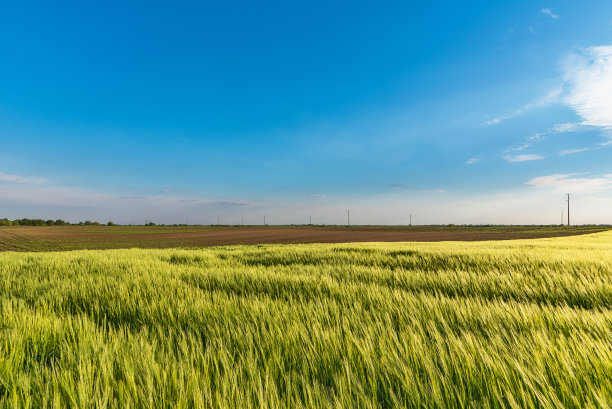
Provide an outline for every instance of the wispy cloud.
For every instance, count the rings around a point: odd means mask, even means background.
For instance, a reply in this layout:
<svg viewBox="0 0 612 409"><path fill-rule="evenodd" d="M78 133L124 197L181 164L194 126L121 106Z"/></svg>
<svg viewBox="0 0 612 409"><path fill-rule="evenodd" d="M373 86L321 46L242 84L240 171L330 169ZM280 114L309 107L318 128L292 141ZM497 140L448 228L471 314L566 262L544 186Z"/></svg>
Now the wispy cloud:
<svg viewBox="0 0 612 409"><path fill-rule="evenodd" d="M521 151L530 147L531 145L531 143L525 142L524 143L518 146L514 146L507 149L506 150L505 152L517 151Z"/></svg>
<svg viewBox="0 0 612 409"><path fill-rule="evenodd" d="M589 127L579 123L564 123L562 124L558 124L554 126L551 130L552 132L559 133L574 132L578 132L584 130Z"/></svg>
<svg viewBox="0 0 612 409"><path fill-rule="evenodd" d="M503 115L495 117L495 118L485 121L482 125L487 126L496 125L500 123L505 120L507 120L521 115L525 112L523 111L525 110L519 109L507 114Z"/></svg>
<svg viewBox="0 0 612 409"><path fill-rule="evenodd" d="M546 133L544 132L540 132L542 133L536 133L526 138L524 142L520 145L515 147L511 147L506 150L506 152L513 151L521 151L532 146L535 143L545 138Z"/></svg>
<svg viewBox="0 0 612 409"><path fill-rule="evenodd" d="M548 106L559 101L560 96L562 95L563 89L559 87L553 89L547 94L545 96L538 99L525 105L521 108L515 110L507 114L498 116L492 119L485 121L480 125L486 126L497 125L503 121L517 117L531 110Z"/></svg>
<svg viewBox="0 0 612 409"><path fill-rule="evenodd" d="M537 177L529 180L526 184L541 188L551 188L558 192L567 193L596 193L612 189L612 174L608 174L596 177L575 177L577 174L554 174L552 175Z"/></svg>
<svg viewBox="0 0 612 409"><path fill-rule="evenodd" d="M122 196L118 198L121 200L146 200L147 198L146 196L136 195L128 195L126 196Z"/></svg>
<svg viewBox="0 0 612 409"><path fill-rule="evenodd" d="M317 194L312 194L308 195L309 198L313 198L320 199L326 198L326 195L321 193L315 193Z"/></svg>
<svg viewBox="0 0 612 409"><path fill-rule="evenodd" d="M480 160L481 159L475 158L471 158L466 161L467 166L468 165L470 165L474 164Z"/></svg>
<svg viewBox="0 0 612 409"><path fill-rule="evenodd" d="M187 190L183 189L170 189L166 188L168 189L163 189L156 192L158 194L168 194L183 193Z"/></svg>
<svg viewBox="0 0 612 409"><path fill-rule="evenodd" d="M201 198L182 198L180 199L176 199L176 203L186 204L190 204L199 206L210 207L233 207L248 206L253 204L256 202L244 200L224 200ZM144 197L144 199L150 199L156 197Z"/></svg>
<svg viewBox="0 0 612 409"><path fill-rule="evenodd" d="M41 205L49 207L82 208L135 209L151 208L162 209L183 209L184 205L221 207L228 206L245 206L254 204L255 202L244 200L229 200L209 198L165 196L157 195L117 195L102 193L96 193L85 189L68 187L46 186L34 186L24 183L0 183L0 198L8 202L22 203L29 205Z"/></svg>
<svg viewBox="0 0 612 409"><path fill-rule="evenodd" d="M249 206L255 203L255 202L244 200L209 200L207 201L202 201L201 206L225 207L236 207Z"/></svg>
<svg viewBox="0 0 612 409"><path fill-rule="evenodd" d="M397 184L393 183L395 184L389 184L388 186L394 189L399 189L403 190L404 189L408 189L409 187L409 186L401 184Z"/></svg>
<svg viewBox="0 0 612 409"><path fill-rule="evenodd" d="M536 142L542 140L544 137L545 133L535 133L527 138L527 141L530 142Z"/></svg>
<svg viewBox="0 0 612 409"><path fill-rule="evenodd" d="M37 177L26 177L17 175L7 174L0 172L0 181L5 182L15 183L30 184L40 184L45 182L45 179Z"/></svg>
<svg viewBox="0 0 612 409"><path fill-rule="evenodd" d="M574 149L569 149L563 150L559 152L559 155L563 156L576 153L582 152L590 150L589 148L578 148Z"/></svg>
<svg viewBox="0 0 612 409"><path fill-rule="evenodd" d="M536 154L520 154L522 155L517 155L513 156L509 155L504 156L504 159L511 163L522 162L529 161L540 160L544 159L544 157L540 155Z"/></svg>
<svg viewBox="0 0 612 409"><path fill-rule="evenodd" d="M604 134L608 136L608 140L599 144L603 146L612 145L612 45L604 46L590 47L574 53L567 58L563 67L563 87L557 88L552 91L544 98L534 103L528 104L513 114L499 117L485 123L485 125L502 122L500 120L511 118L536 107L545 106L556 102L564 104L575 110L582 121L578 122L558 124L544 131L536 133L523 141L520 145L508 148L505 152L521 151L532 146L550 134L580 132L596 129L602 130ZM533 155L519 155L515 157L508 156L504 158L512 162L528 160L534 160ZM566 150L559 153L564 155L590 150L590 148L582 148L578 150Z"/></svg>
<svg viewBox="0 0 612 409"><path fill-rule="evenodd" d="M542 8L541 11L541 13L550 17L553 19L558 19L560 16L558 14L554 14L550 8Z"/></svg>
<svg viewBox="0 0 612 409"><path fill-rule="evenodd" d="M612 45L591 47L580 52L574 53L567 58L564 67L564 78L566 85L566 91L563 100L566 104L573 108L582 119L579 125L598 127L608 131L612 131Z"/></svg>

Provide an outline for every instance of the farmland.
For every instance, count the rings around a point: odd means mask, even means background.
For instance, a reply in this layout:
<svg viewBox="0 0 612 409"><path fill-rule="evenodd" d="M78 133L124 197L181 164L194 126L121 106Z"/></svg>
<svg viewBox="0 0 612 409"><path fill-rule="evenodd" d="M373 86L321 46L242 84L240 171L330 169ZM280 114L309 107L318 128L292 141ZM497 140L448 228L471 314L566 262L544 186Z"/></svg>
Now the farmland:
<svg viewBox="0 0 612 409"><path fill-rule="evenodd" d="M87 249L203 247L240 244L303 243L332 243L355 242L442 241L457 240L461 241L519 239L555 237L591 233L605 230L611 228L602 226L574 226L570 227L556 226L355 226L349 227L335 226L138 226L14 226L12 227L0 227L0 250L25 251L53 251Z"/></svg>
<svg viewBox="0 0 612 409"><path fill-rule="evenodd" d="M0 405L7 407L207 407L215 408L378 407L460 408L469 407L516 407L567 408L610 407L612 396L612 231L592 234L538 239L460 242L265 244L193 249L121 249L56 252L0 252ZM68 249L72 244L64 237L47 243L48 248ZM31 237L18 245L37 251L45 248ZM99 246L101 242L91 241L82 246ZM137 243L132 236L123 245Z"/></svg>

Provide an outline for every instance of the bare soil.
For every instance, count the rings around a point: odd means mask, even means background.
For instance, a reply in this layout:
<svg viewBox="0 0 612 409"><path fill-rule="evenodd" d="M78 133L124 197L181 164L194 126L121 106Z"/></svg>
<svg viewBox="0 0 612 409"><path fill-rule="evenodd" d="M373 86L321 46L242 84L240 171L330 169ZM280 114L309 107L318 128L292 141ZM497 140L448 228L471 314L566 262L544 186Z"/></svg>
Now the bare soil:
<svg viewBox="0 0 612 409"><path fill-rule="evenodd" d="M151 227L139 226L13 226L0 228L0 250L19 251L43 251L85 249L134 248L200 247L244 244L299 243L387 242L410 241L424 242L498 240L555 237L590 233L607 229L603 227L515 226L459 226L455 227L437 226L358 226L352 227L330 226L258 226L233 227L225 226L155 226Z"/></svg>

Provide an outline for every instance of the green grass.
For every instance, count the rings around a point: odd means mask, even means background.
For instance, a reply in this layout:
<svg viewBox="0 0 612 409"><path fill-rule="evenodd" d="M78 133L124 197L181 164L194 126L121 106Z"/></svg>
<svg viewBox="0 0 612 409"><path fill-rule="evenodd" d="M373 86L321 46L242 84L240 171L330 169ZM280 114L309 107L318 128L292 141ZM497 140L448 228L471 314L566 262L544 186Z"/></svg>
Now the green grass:
<svg viewBox="0 0 612 409"><path fill-rule="evenodd" d="M612 398L612 231L589 235L550 239L493 242L389 243L239 246L193 250L116 250L51 253L0 253L0 405L7 407L157 407L266 408L327 407L348 408L403 407L426 408L508 407L572 408L611 407Z"/></svg>

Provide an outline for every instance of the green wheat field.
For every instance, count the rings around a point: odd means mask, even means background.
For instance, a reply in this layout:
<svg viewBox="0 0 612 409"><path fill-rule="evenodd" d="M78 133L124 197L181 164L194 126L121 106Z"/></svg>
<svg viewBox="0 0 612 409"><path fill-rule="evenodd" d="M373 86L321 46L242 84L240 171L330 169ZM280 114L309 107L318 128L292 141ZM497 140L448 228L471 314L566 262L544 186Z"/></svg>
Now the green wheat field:
<svg viewBox="0 0 612 409"><path fill-rule="evenodd" d="M237 246L187 250L171 249L87 250L39 253L0 252L0 407L243 408L608 408L612 403L612 231L554 239L483 242L387 243Z"/></svg>

